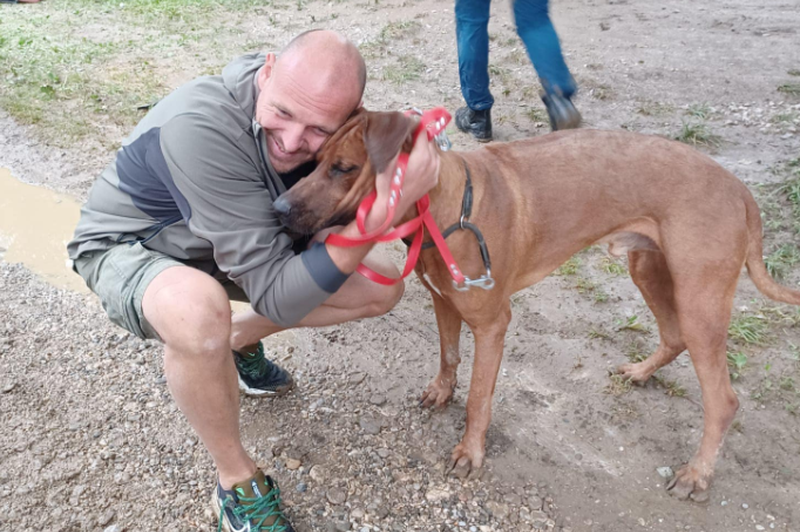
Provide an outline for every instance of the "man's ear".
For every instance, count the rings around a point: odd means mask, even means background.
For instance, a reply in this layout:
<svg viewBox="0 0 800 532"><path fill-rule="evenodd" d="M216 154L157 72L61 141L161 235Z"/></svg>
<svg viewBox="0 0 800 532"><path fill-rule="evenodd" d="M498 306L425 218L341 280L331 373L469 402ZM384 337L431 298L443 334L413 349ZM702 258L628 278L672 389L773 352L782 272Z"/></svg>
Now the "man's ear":
<svg viewBox="0 0 800 532"><path fill-rule="evenodd" d="M404 148L410 151L411 143L411 135L416 125L415 121L398 112L367 112L364 139L366 149L371 163L378 173L384 171L393 158Z"/></svg>
<svg viewBox="0 0 800 532"><path fill-rule="evenodd" d="M276 59L275 53L269 53L266 57L265 63L261 69L258 74L258 80L257 80L259 89L262 90L266 82L272 74Z"/></svg>

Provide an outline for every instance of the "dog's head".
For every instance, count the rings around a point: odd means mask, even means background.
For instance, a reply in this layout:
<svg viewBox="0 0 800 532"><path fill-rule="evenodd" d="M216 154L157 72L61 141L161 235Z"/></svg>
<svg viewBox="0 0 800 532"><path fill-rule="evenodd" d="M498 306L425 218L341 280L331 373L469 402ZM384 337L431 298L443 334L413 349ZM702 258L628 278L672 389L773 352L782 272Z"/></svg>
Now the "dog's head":
<svg viewBox="0 0 800 532"><path fill-rule="evenodd" d="M313 234L327 227L349 223L355 218L357 209L362 200L374 190L376 175L384 170L400 150L410 151L412 144L412 134L417 121L397 112L370 112L362 109L358 111L333 135L325 143L318 154L316 170L300 181L276 200L273 205L282 223L294 233Z"/></svg>

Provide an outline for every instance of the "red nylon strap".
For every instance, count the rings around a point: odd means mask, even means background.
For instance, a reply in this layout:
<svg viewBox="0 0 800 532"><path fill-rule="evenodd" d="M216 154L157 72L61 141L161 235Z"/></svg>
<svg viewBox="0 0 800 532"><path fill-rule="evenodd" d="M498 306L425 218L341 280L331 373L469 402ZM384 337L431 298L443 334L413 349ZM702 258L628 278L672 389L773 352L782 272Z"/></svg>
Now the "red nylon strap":
<svg viewBox="0 0 800 532"><path fill-rule="evenodd" d="M414 268L419 257L426 227L431 235L455 282L460 285L466 280L457 265L429 210L430 201L427 194L417 201L418 216L385 234L394 217L397 204L402 193L402 188L409 157L407 153L400 153L395 172L390 183L390 196L387 206L387 219L375 230L367 233L364 222L377 197L377 192L373 190L362 202L356 214L357 225L361 235L357 237L347 237L337 234L329 234L324 242L341 247L355 247L370 242L384 242L394 240L415 233L403 272L399 278L390 278L382 275L361 264L356 268L359 273L369 279L380 284L389 285L395 284L408 276ZM423 113L413 136L414 143L422 131L426 131L427 140L431 141L444 130L451 117L444 108L439 107Z"/></svg>

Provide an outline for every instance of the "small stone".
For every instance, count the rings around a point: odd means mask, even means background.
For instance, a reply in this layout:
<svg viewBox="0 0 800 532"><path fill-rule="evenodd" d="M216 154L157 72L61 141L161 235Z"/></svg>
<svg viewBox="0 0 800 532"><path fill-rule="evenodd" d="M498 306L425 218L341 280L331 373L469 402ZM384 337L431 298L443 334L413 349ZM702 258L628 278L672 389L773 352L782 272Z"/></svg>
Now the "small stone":
<svg viewBox="0 0 800 532"><path fill-rule="evenodd" d="M302 464L303 463L299 460L291 458L287 458L285 462L285 465L287 469L291 470L295 470L299 469Z"/></svg>
<svg viewBox="0 0 800 532"><path fill-rule="evenodd" d="M120 532L120 529L118 525L114 524L114 525L109 526L103 530L105 531L103 532Z"/></svg>
<svg viewBox="0 0 800 532"><path fill-rule="evenodd" d="M766 530L764 526L760 525L756 525L755 527L757 531L762 531Z"/></svg>
<svg viewBox="0 0 800 532"><path fill-rule="evenodd" d="M486 503L486 507L491 513L495 517L500 520L504 519L508 516L509 512L509 508L507 504L494 501L490 501Z"/></svg>
<svg viewBox="0 0 800 532"><path fill-rule="evenodd" d="M0 388L0 392L4 393L8 393L12 391L15 387L16 386L16 382L12 381L2 385L2 388Z"/></svg>
<svg viewBox="0 0 800 532"><path fill-rule="evenodd" d="M549 519L546 513L542 511L531 512L530 520L534 527L541 528L545 526Z"/></svg>
<svg viewBox="0 0 800 532"><path fill-rule="evenodd" d="M743 509L748 509L749 507L750 506L746 503L743 503L742 506Z"/></svg>
<svg viewBox="0 0 800 532"><path fill-rule="evenodd" d="M371 435L375 435L380 434L381 430L381 425L379 421L373 417L364 416L360 418L359 423L360 426L365 433Z"/></svg>
<svg viewBox="0 0 800 532"><path fill-rule="evenodd" d="M450 491L445 487L433 487L426 492L425 496L426 500L432 502L436 502L444 500L450 498Z"/></svg>
<svg viewBox="0 0 800 532"><path fill-rule="evenodd" d="M377 393L375 393L369 398L369 402L374 405L379 406L385 404L387 400L385 395Z"/></svg>
<svg viewBox="0 0 800 532"><path fill-rule="evenodd" d="M325 471L323 467L319 465L314 465L309 472L309 477L316 482L323 482L325 478Z"/></svg>
<svg viewBox="0 0 800 532"><path fill-rule="evenodd" d="M347 498L347 494L343 490L336 488L327 489L326 498L331 504L336 505L343 505Z"/></svg>
<svg viewBox="0 0 800 532"><path fill-rule="evenodd" d="M303 493L307 491L307 484L303 482L299 482L296 487L296 491Z"/></svg>
<svg viewBox="0 0 800 532"><path fill-rule="evenodd" d="M657 472L661 477L666 479L670 479L674 476L674 472L671 467L665 466L666 467L661 467L657 468Z"/></svg>
<svg viewBox="0 0 800 532"><path fill-rule="evenodd" d="M99 526L105 526L109 524L113 519L115 515L115 511L111 509L109 509L103 514L98 522Z"/></svg>

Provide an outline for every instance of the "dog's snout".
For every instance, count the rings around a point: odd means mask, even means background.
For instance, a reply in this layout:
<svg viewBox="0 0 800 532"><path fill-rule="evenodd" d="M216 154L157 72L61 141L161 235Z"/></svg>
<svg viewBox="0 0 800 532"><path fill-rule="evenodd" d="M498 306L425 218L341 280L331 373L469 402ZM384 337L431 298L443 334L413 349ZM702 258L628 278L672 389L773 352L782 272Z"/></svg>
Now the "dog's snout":
<svg viewBox="0 0 800 532"><path fill-rule="evenodd" d="M282 196L277 198L273 204L273 208L281 215L286 216L291 212L291 204Z"/></svg>

